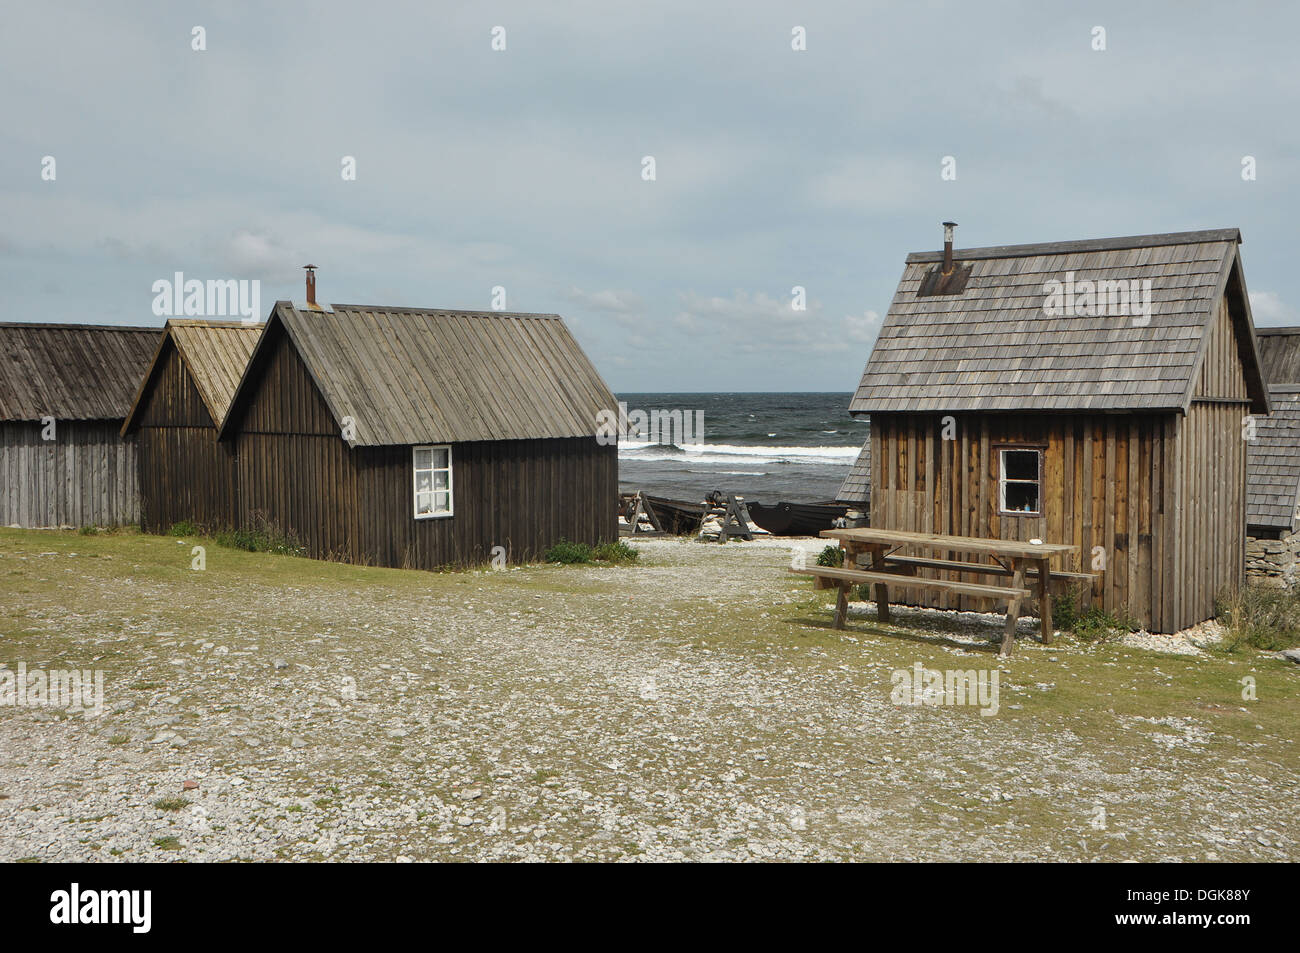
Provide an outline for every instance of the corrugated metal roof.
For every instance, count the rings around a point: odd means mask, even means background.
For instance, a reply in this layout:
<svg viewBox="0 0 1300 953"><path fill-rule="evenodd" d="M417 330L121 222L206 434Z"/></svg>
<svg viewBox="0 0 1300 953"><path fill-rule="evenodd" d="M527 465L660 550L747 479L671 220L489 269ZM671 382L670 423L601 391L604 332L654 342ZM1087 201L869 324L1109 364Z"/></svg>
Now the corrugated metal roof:
<svg viewBox="0 0 1300 953"><path fill-rule="evenodd" d="M1247 442L1247 525L1291 532L1296 524L1296 509L1300 502L1300 384L1274 386L1270 390L1271 413L1266 417L1257 418L1255 440Z"/></svg>
<svg viewBox="0 0 1300 953"><path fill-rule="evenodd" d="M235 322L208 322L171 319L168 323L169 330L217 427L223 423L245 369L265 325L260 323L251 325Z"/></svg>
<svg viewBox="0 0 1300 953"><path fill-rule="evenodd" d="M917 296L924 276L942 257L942 252L910 253L890 309L850 407L852 414L895 411L1137 410L1186 409L1208 326L1234 267L1239 268L1237 229L1228 229L1088 241L956 250L955 263L972 267L963 293L955 295ZM1141 327L1129 316L1048 315L1046 282L1064 281L1070 271L1077 281L1150 279L1152 312L1149 323ZM1255 399L1262 409L1265 391L1253 366ZM1243 292L1240 310L1249 324L1249 307Z"/></svg>
<svg viewBox="0 0 1300 953"><path fill-rule="evenodd" d="M614 397L558 315L431 310L353 305L330 305L331 310L300 309L285 300L277 303L271 320L281 322L337 421L350 416L357 424L354 445L373 446L449 442L593 436L596 432L598 411L617 408ZM240 396L250 387L253 363L240 386Z"/></svg>
<svg viewBox="0 0 1300 953"><path fill-rule="evenodd" d="M1288 383L1300 383L1300 327L1272 327L1255 329L1265 376L1270 386Z"/></svg>
<svg viewBox="0 0 1300 953"><path fill-rule="evenodd" d="M864 443L860 452L843 483L836 497L836 502L867 505L870 500L871 474L871 441L869 437Z"/></svg>
<svg viewBox="0 0 1300 953"><path fill-rule="evenodd" d="M95 325L0 323L0 421L37 421L48 415L60 420L112 420L125 418L162 333L160 328Z"/></svg>

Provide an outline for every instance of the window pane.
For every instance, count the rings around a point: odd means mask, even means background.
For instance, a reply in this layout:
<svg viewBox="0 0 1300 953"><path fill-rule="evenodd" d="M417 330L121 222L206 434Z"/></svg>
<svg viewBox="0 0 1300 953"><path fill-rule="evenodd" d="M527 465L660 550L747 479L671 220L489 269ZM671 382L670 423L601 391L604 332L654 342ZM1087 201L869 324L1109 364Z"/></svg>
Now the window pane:
<svg viewBox="0 0 1300 953"><path fill-rule="evenodd" d="M445 448L439 448L431 451L433 463L431 464L436 468L447 468L449 451Z"/></svg>
<svg viewBox="0 0 1300 953"><path fill-rule="evenodd" d="M449 471L444 470L434 471L434 487L439 490L445 490L449 489L450 483L450 475Z"/></svg>
<svg viewBox="0 0 1300 953"><path fill-rule="evenodd" d="M1003 452L1004 478L1014 480L1037 480L1039 476L1039 451L1012 450Z"/></svg>
<svg viewBox="0 0 1300 953"><path fill-rule="evenodd" d="M415 449L415 465L416 469L427 469L431 467L433 451L427 449Z"/></svg>
<svg viewBox="0 0 1300 953"><path fill-rule="evenodd" d="M1039 512L1039 488L1037 483L1007 483L1005 487L1005 509L1010 512Z"/></svg>
<svg viewBox="0 0 1300 953"><path fill-rule="evenodd" d="M450 494L445 492L434 493L435 507L436 512L444 513L450 511Z"/></svg>
<svg viewBox="0 0 1300 953"><path fill-rule="evenodd" d="M417 493L430 491L433 488L432 483L432 475L430 471L418 471L416 474L416 489Z"/></svg>
<svg viewBox="0 0 1300 953"><path fill-rule="evenodd" d="M425 515L433 512L433 499L431 493L416 493L416 515Z"/></svg>

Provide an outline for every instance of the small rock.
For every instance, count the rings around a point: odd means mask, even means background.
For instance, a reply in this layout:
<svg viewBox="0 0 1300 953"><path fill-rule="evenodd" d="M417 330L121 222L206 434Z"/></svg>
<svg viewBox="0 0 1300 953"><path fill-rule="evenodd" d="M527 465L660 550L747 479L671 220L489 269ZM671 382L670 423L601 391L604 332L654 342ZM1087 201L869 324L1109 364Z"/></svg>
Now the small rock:
<svg viewBox="0 0 1300 953"><path fill-rule="evenodd" d="M199 782L192 780L187 780L183 782L183 791L189 791L199 789Z"/></svg>
<svg viewBox="0 0 1300 953"><path fill-rule="evenodd" d="M288 662L280 658L276 658L273 663L275 670L282 670L288 668Z"/></svg>

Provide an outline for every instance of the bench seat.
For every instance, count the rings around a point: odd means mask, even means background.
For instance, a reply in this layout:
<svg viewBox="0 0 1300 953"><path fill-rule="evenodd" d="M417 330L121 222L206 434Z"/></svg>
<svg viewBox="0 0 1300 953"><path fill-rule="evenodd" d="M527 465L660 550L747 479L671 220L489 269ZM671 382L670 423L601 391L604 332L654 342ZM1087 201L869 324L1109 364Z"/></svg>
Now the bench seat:
<svg viewBox="0 0 1300 953"><path fill-rule="evenodd" d="M882 584L888 586L931 588L960 594L1010 600L1031 596L1030 590L1018 588L988 585L966 582L908 576L895 573L825 567L790 569L792 573L817 577L844 583Z"/></svg>

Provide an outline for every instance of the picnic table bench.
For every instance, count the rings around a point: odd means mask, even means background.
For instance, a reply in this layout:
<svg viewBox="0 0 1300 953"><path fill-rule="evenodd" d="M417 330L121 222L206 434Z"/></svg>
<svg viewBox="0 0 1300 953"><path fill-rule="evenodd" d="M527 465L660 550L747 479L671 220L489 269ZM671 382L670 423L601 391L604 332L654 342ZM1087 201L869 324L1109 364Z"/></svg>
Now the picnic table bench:
<svg viewBox="0 0 1300 953"><path fill-rule="evenodd" d="M820 536L837 540L845 552L844 567L811 567L790 572L815 577L819 586L838 588L834 628L844 629L849 589L854 584L874 585L878 619L889 621L889 585L922 589L1008 601L1006 624L999 653L1010 656L1022 601L1038 594L1041 639L1050 645L1053 638L1051 619L1051 583L1068 580L1092 582L1094 574L1051 569L1051 558L1074 552L1076 548L1065 544L1042 543L867 528L824 530ZM1011 578L1006 584L987 584L918 576L917 569L941 570L959 575L973 574ZM974 562L970 560L896 555L904 547L988 556L991 562ZM870 561L867 569L857 568L863 555Z"/></svg>

